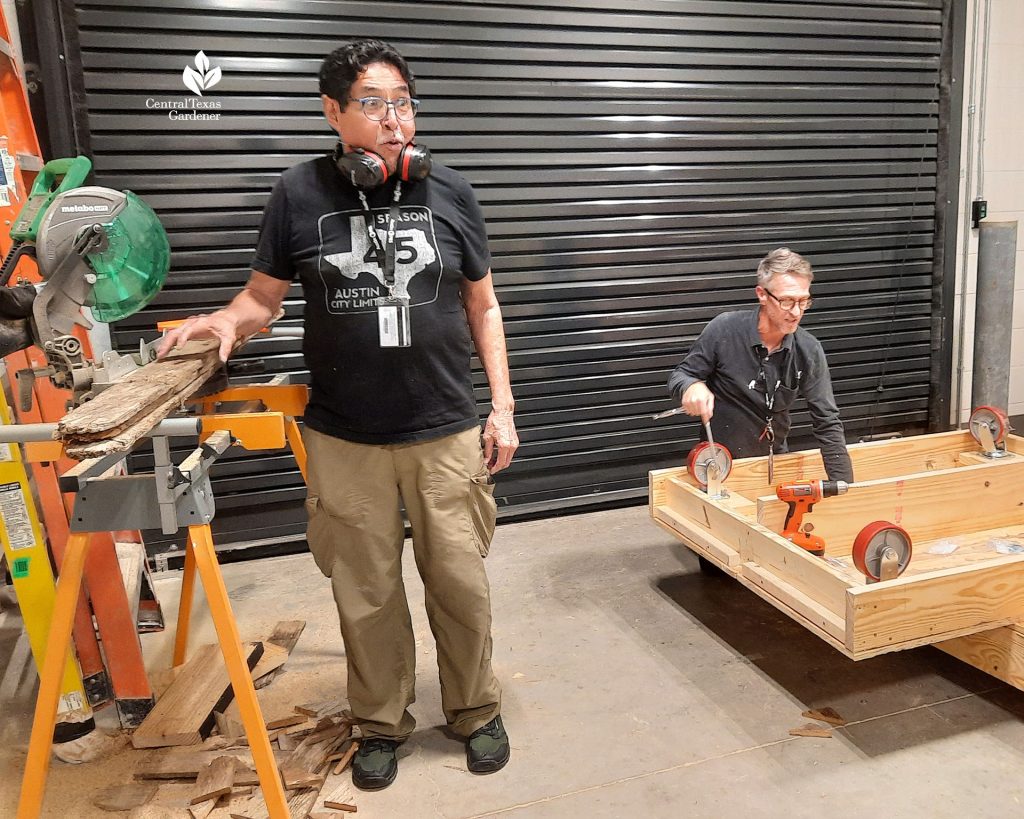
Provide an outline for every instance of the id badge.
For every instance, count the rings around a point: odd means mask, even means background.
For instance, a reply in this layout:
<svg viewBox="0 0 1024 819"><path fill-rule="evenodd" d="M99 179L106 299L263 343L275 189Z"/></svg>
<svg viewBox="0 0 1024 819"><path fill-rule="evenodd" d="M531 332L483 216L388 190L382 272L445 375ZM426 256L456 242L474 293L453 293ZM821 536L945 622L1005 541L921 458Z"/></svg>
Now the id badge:
<svg viewBox="0 0 1024 819"><path fill-rule="evenodd" d="M379 344L383 348L411 347L410 309L408 301L403 299L389 299L378 304Z"/></svg>

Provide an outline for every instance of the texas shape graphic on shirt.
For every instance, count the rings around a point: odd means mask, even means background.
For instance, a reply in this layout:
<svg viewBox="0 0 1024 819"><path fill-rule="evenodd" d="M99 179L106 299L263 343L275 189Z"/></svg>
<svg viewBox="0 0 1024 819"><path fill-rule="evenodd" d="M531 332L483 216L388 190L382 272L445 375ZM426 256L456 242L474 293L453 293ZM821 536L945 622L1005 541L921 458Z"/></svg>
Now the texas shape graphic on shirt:
<svg viewBox="0 0 1024 819"><path fill-rule="evenodd" d="M328 311L334 313L358 312L375 309L380 299L387 296L383 275L374 246L370 243L362 211L329 214L321 220L321 274L325 287ZM441 266L434 239L429 209L417 207L404 207L395 234L395 272L394 297L409 300L412 306L432 301L436 298L441 272ZM386 241L386 211L374 212L374 226L383 246ZM418 276L419 280L413 285L413 279ZM339 247L344 249L330 252Z"/></svg>

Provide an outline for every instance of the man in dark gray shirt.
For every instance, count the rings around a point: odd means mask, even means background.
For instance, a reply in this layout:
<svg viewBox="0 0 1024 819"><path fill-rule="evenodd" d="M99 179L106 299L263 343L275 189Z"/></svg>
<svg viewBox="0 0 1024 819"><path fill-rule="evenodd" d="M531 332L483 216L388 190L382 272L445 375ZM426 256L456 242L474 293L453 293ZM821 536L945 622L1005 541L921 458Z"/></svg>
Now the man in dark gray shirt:
<svg viewBox="0 0 1024 819"><path fill-rule="evenodd" d="M758 265L756 291L759 307L721 314L708 323L682 363L672 373L668 381L673 398L690 414L709 420L714 416L713 431L715 442L724 444L736 459L788 451L786 440L791 426L790 410L797 397L805 397L829 480L853 481L853 471L822 345L799 324L805 310L811 305L810 286L814 276L809 263L786 247L770 252Z"/></svg>

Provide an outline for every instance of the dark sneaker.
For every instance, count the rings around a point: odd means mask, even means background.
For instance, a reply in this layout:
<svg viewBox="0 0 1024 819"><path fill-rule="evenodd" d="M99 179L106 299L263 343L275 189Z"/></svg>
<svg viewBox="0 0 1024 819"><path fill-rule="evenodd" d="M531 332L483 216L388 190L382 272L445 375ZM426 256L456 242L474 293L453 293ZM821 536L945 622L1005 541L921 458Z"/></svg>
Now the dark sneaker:
<svg viewBox="0 0 1024 819"><path fill-rule="evenodd" d="M467 764L470 771L476 773L490 773L495 772L503 768L510 758L510 746L500 715L471 734L467 742Z"/></svg>
<svg viewBox="0 0 1024 819"><path fill-rule="evenodd" d="M362 741L352 761L352 780L354 785L363 790L377 790L385 788L393 782L397 774L397 764L396 749L400 743L396 740L379 737L372 737Z"/></svg>

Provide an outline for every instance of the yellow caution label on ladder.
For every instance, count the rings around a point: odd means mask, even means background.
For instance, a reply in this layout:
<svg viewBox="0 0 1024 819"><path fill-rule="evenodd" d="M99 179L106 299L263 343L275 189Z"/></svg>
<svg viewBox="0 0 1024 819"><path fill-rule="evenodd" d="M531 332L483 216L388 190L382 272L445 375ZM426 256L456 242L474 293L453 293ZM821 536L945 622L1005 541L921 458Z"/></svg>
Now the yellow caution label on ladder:
<svg viewBox="0 0 1024 819"><path fill-rule="evenodd" d="M55 581L27 473L17 444L0 444L0 537L31 648L38 669L42 666L55 598ZM73 655L69 652L62 680L58 721L81 722L91 717L92 712L86 698L80 671ZM0 423L10 423L10 414L4 391L0 388Z"/></svg>

